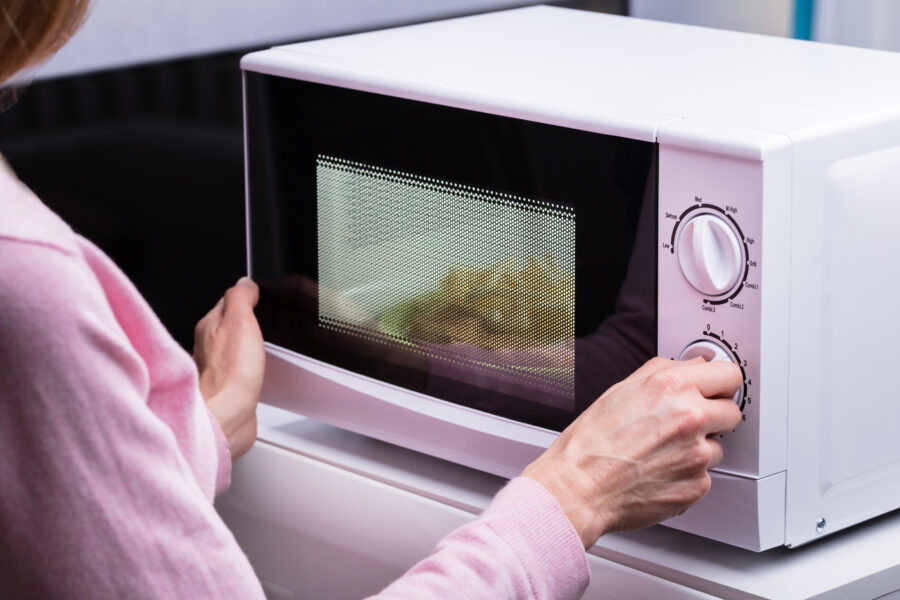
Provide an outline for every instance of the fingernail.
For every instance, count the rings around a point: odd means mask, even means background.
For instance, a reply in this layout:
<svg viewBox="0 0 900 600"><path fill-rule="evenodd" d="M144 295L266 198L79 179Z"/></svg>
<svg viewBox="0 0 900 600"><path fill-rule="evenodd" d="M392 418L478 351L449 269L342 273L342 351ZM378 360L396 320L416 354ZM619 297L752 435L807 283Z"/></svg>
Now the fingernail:
<svg viewBox="0 0 900 600"><path fill-rule="evenodd" d="M246 276L241 276L243 277L239 278L236 284L237 285L247 286L253 284L252 279Z"/></svg>

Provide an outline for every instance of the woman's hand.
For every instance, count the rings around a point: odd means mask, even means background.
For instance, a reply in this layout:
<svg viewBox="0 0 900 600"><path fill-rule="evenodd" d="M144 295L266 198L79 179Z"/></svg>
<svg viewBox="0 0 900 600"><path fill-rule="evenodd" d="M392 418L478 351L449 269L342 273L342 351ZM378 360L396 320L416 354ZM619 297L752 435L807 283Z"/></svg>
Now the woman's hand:
<svg viewBox="0 0 900 600"><path fill-rule="evenodd" d="M611 388L570 425L542 456L521 473L540 482L559 502L587 549L604 533L648 526L681 513L705 495L712 483L706 470L722 461L722 446L711 436L734 429L740 421L740 411L731 399L742 380L738 366L723 362L706 363L699 357L689 361L674 361L658 358L650 360L629 377Z"/></svg>
<svg viewBox="0 0 900 600"><path fill-rule="evenodd" d="M195 329L194 359L198 367L200 389L208 408L220 425L228 441L232 459L237 459L248 451L256 439L257 430L256 409L263 382L265 355L262 335L253 310L259 299L258 287L251 279L244 277L228 290L211 311L199 321Z"/></svg>

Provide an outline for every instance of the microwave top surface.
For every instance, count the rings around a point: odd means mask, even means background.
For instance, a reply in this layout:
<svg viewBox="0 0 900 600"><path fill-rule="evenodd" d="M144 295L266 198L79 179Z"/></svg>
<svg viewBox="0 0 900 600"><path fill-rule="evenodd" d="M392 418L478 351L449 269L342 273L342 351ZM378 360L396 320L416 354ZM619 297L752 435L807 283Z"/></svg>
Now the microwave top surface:
<svg viewBox="0 0 900 600"><path fill-rule="evenodd" d="M900 76L900 54L675 24L552 7L537 6L282 46L248 55L241 65L246 70L387 94L651 141L662 124L682 119L780 134L792 134L900 109Z"/></svg>

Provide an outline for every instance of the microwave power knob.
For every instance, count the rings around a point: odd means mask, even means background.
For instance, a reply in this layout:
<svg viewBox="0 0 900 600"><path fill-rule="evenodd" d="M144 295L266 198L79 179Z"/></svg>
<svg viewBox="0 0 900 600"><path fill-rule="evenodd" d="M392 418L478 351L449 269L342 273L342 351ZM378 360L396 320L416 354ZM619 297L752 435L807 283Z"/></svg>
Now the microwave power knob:
<svg viewBox="0 0 900 600"><path fill-rule="evenodd" d="M687 346L681 353L678 358L680 360L688 360L701 355L707 362L722 361L735 363L736 362L731 353L718 343L711 341L697 341ZM740 408L743 391L743 385L734 395L734 401Z"/></svg>
<svg viewBox="0 0 900 600"><path fill-rule="evenodd" d="M714 297L726 294L735 288L739 282L743 267L744 259L741 241L732 226L725 219L713 214L700 214L690 219L682 226L676 243L679 265L688 282L696 289L707 296Z"/></svg>

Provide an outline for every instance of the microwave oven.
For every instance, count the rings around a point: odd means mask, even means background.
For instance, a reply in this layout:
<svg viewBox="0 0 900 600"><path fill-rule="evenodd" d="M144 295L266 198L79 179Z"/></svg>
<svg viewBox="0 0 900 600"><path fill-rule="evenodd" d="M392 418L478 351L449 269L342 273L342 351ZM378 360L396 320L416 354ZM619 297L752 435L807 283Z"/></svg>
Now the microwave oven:
<svg viewBox="0 0 900 600"><path fill-rule="evenodd" d="M735 397L743 422L721 438L725 453L706 498L665 525L751 550L798 546L900 507L900 393L893 377L900 323L893 305L900 275L900 55L896 54L539 6L282 46L243 57L249 270L262 289L257 311L268 347L265 401L359 433L503 476L514 476L593 400L653 355L730 360L740 365L744 382Z"/></svg>

